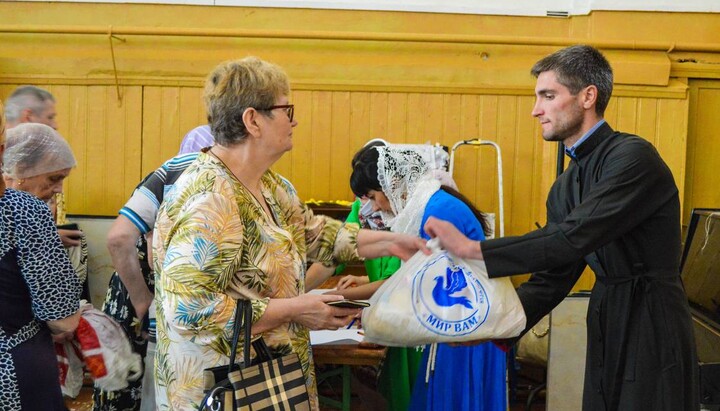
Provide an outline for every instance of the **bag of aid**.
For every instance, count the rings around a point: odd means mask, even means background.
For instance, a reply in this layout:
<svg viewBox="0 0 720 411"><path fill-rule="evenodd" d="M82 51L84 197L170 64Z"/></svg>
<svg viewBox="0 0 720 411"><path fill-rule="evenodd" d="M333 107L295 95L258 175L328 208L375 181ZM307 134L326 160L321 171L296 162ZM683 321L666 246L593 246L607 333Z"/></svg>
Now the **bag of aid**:
<svg viewBox="0 0 720 411"><path fill-rule="evenodd" d="M524 311L515 289L509 278L489 279L484 261L459 258L440 248L438 240L434 239L427 242L432 254L417 253L401 266L370 298L370 307L363 309L362 322L366 341L387 346L416 346L434 343L455 343L481 340L504 339L518 336L525 329L526 319Z"/></svg>

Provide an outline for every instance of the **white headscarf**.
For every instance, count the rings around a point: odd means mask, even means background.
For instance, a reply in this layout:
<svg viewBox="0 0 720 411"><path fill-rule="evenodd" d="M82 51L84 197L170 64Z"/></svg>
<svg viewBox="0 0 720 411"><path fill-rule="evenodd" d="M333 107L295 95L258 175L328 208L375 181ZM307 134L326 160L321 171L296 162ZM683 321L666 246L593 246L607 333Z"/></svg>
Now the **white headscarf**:
<svg viewBox="0 0 720 411"><path fill-rule="evenodd" d="M441 183L433 176L432 169L417 149L411 146L391 145L374 147L378 152L378 180L382 191L389 200L394 216L383 212L383 218L392 231L415 235L419 234L420 226L426 205L430 198L439 190Z"/></svg>

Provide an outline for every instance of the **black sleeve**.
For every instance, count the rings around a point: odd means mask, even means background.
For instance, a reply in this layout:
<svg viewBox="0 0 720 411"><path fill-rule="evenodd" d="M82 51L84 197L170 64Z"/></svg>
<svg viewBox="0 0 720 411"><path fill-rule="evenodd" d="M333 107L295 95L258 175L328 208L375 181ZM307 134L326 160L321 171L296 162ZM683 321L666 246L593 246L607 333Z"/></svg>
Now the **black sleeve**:
<svg viewBox="0 0 720 411"><path fill-rule="evenodd" d="M549 217L547 226L522 236L502 238L483 242L482 248L490 277L498 277L547 270L560 267L575 266L586 255L622 236L647 219L668 202L677 199L677 189L670 171L652 146L641 138L630 138L606 153L598 176L590 177L596 180L583 183L593 185L585 194L585 198L561 221L554 222ZM565 272L573 272L569 267ZM553 205L548 204L549 211Z"/></svg>
<svg viewBox="0 0 720 411"><path fill-rule="evenodd" d="M523 306L527 320L526 327L521 336L529 330L558 305L567 295L580 277L586 266L585 260L581 258L573 262L547 270L534 273L530 278L517 289L518 296ZM548 223L555 224L561 219L554 211L552 204L547 204L548 211L547 215Z"/></svg>

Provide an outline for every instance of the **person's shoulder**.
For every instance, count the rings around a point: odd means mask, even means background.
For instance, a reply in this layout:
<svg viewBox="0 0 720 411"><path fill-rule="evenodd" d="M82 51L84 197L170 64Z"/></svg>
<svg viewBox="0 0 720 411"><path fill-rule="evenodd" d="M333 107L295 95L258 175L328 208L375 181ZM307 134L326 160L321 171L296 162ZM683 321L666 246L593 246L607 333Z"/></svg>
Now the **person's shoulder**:
<svg viewBox="0 0 720 411"><path fill-rule="evenodd" d="M622 146L624 147L641 149L653 147L651 142L644 138L638 135L630 133L619 131L613 131L610 136L612 137L607 140L611 146Z"/></svg>
<svg viewBox="0 0 720 411"><path fill-rule="evenodd" d="M473 216L473 214L469 207L461 200L449 193L441 189L440 189L431 197L426 206L424 214L424 220L431 216L447 220L462 220L466 217Z"/></svg>
<svg viewBox="0 0 720 411"><path fill-rule="evenodd" d="M42 201L33 195L24 191L20 190L10 189L6 189L3 198L3 202L8 204L20 206L33 209L38 208L47 208L47 205Z"/></svg>
<svg viewBox="0 0 720 411"><path fill-rule="evenodd" d="M47 204L31 194L24 191L11 189L6 189L0 201L2 205L4 217L15 221L16 226L38 226L38 224L53 224L51 214Z"/></svg>
<svg viewBox="0 0 720 411"><path fill-rule="evenodd" d="M454 196L448 192L442 189L440 189L432 196L428 202L427 207L435 209L458 208L468 208L466 204L458 198Z"/></svg>
<svg viewBox="0 0 720 411"><path fill-rule="evenodd" d="M633 173L654 173L658 175L664 175L671 176L672 174L667 164L653 144L646 139L634 134L619 132L613 134L613 141L604 151L602 159L602 164L621 170L625 170Z"/></svg>
<svg viewBox="0 0 720 411"><path fill-rule="evenodd" d="M647 159L661 159L655 146L651 142L644 138L634 134L616 131L613 135L610 152L616 154L624 156L630 156L638 160Z"/></svg>
<svg viewBox="0 0 720 411"><path fill-rule="evenodd" d="M195 153L190 153L178 155L166 161L160 168L165 171L183 171L198 158L200 152L193 152Z"/></svg>
<svg viewBox="0 0 720 411"><path fill-rule="evenodd" d="M265 173L264 177L267 181L273 188L277 188L282 190L293 196L297 196L297 191L293 185L288 179L273 170L269 170Z"/></svg>

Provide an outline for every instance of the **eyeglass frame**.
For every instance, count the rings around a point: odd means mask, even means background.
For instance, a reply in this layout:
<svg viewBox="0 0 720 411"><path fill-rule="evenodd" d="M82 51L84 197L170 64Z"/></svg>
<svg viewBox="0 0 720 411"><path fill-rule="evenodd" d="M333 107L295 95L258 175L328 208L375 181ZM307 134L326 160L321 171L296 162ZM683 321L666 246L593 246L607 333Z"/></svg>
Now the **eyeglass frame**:
<svg viewBox="0 0 720 411"><path fill-rule="evenodd" d="M294 104L287 104L283 105L275 105L265 108L256 108L256 110L261 111L271 111L275 109L279 109L281 108L286 109L286 114L291 122L293 121L294 117Z"/></svg>

